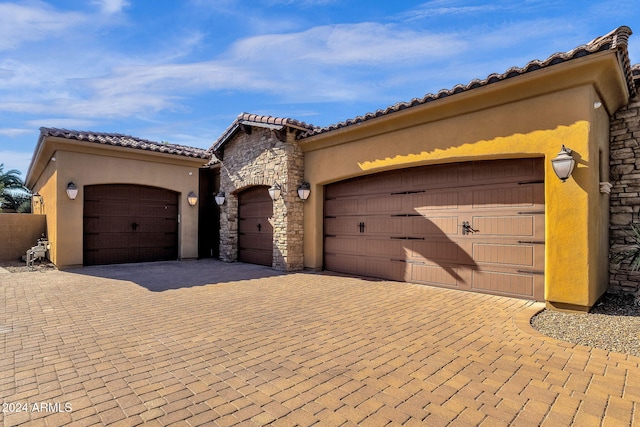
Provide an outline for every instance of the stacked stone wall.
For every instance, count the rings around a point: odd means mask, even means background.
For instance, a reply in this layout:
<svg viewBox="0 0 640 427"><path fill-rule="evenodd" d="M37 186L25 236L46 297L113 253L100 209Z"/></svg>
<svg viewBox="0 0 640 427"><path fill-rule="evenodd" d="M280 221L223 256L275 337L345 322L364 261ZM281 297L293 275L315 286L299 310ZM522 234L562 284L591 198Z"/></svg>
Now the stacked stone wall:
<svg viewBox="0 0 640 427"><path fill-rule="evenodd" d="M615 260L616 255L634 243L631 225L640 225L640 97L636 96L626 107L618 111L612 119L610 131L610 178L612 186L610 204L610 291L614 293L635 293L640 292L640 271L633 271L628 263L620 263Z"/></svg>
<svg viewBox="0 0 640 427"><path fill-rule="evenodd" d="M287 132L285 141L280 141L272 130L254 127L249 135L239 131L230 142L225 146L220 178L220 190L226 193L226 202L221 209L220 224L220 259L229 262L237 260L238 229L238 195L242 190L255 186L271 186L276 183L281 186L281 197L274 201L273 208L273 269L287 271L303 270L303 203L297 196L297 187L303 181L304 155L295 140L295 133Z"/></svg>

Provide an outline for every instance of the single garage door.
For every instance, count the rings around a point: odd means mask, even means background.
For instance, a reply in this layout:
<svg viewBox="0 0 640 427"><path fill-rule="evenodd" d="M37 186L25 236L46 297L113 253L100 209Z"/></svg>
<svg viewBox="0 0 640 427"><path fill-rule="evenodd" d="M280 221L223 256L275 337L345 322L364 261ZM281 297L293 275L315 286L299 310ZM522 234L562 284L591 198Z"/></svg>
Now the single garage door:
<svg viewBox="0 0 640 427"><path fill-rule="evenodd" d="M324 257L325 269L352 274L539 300L544 300L544 165L542 159L513 159L506 161L483 161L414 168L367 176L325 186Z"/></svg>
<svg viewBox="0 0 640 427"><path fill-rule="evenodd" d="M150 261L173 260L178 259L178 193L164 189L146 186L113 184L88 186L84 187L84 265L145 262Z"/></svg>
<svg viewBox="0 0 640 427"><path fill-rule="evenodd" d="M273 259L273 227L271 222L273 214L273 202L270 197L268 191L268 187L262 186L251 188L240 193L238 197L239 204L238 219L238 260L242 262L271 266Z"/></svg>

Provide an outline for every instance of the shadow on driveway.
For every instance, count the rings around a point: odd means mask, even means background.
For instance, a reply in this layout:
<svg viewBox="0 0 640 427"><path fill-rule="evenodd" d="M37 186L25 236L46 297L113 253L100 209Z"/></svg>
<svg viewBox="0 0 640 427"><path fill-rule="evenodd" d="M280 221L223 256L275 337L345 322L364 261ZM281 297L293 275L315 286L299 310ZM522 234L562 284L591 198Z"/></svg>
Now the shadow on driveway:
<svg viewBox="0 0 640 427"><path fill-rule="evenodd" d="M212 259L204 259L200 260L172 261L96 266L91 266L67 270L68 273L133 282L154 292L214 284L279 276L286 273L276 271L269 267L242 263L227 263Z"/></svg>

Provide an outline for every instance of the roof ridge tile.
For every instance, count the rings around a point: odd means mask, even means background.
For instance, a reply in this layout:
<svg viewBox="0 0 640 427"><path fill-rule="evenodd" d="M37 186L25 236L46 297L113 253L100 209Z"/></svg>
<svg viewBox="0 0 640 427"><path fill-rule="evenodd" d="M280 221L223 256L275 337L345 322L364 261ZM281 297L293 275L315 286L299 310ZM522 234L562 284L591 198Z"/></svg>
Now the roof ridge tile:
<svg viewBox="0 0 640 427"><path fill-rule="evenodd" d="M208 159L210 155L207 150L178 144L166 143L161 143L145 139L117 133L113 133L86 131L73 130L51 127L41 127L39 142L45 137L49 136L101 144L129 148L151 151L196 158Z"/></svg>

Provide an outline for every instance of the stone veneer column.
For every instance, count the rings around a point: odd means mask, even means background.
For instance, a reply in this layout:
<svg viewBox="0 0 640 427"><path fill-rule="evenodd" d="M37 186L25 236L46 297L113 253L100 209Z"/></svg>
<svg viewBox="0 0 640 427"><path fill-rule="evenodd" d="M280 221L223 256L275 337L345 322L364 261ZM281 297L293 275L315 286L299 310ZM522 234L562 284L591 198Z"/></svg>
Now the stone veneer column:
<svg viewBox="0 0 640 427"><path fill-rule="evenodd" d="M617 112L613 117L611 122L610 145L610 181L613 186L610 195L610 253L614 257L620 249L630 244L632 232L630 228L632 224L640 225L640 97L636 96L628 105ZM613 261L610 265L610 291L617 293L631 293L640 291L640 272L632 272L628 264L616 265Z"/></svg>
<svg viewBox="0 0 640 427"><path fill-rule="evenodd" d="M226 145L220 172L220 191L225 192L227 202L221 207L220 224L220 259L229 262L237 260L238 228L238 193L247 188L260 185L270 186L277 182L282 188L281 197L273 202L273 269L287 271L294 271L303 269L303 204L297 195L297 188L303 179L304 156L295 139L295 133L287 132L286 142L280 141L271 130L255 127L249 135L239 131Z"/></svg>

